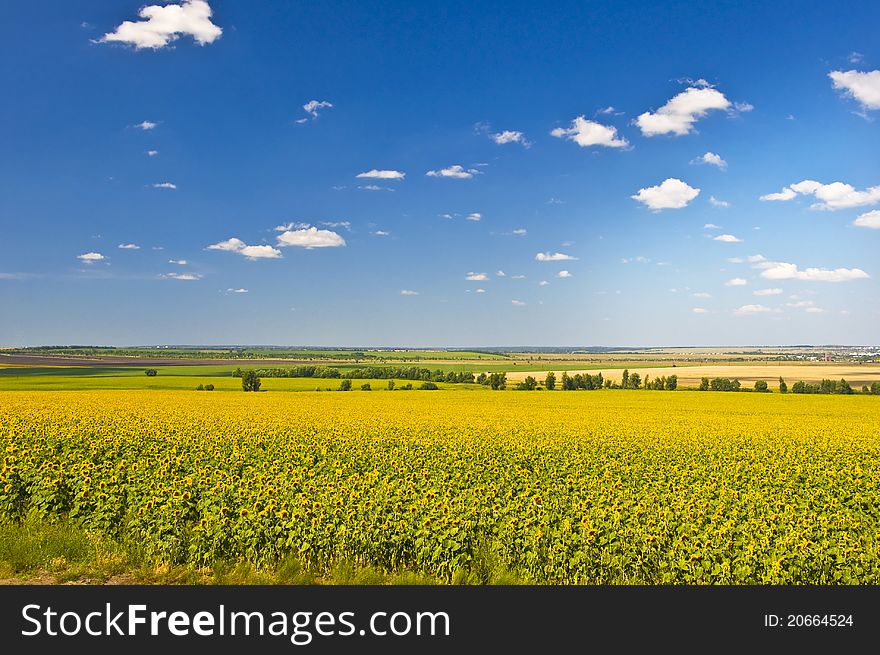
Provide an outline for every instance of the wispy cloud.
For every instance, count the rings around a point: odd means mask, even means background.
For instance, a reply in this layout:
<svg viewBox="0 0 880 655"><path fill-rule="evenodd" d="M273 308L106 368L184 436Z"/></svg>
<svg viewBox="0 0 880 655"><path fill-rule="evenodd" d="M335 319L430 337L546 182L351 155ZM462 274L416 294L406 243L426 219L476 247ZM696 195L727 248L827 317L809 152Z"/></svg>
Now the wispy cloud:
<svg viewBox="0 0 880 655"><path fill-rule="evenodd" d="M145 120L140 123L133 126L144 131L148 131L153 129L157 127L159 123L151 121Z"/></svg>
<svg viewBox="0 0 880 655"><path fill-rule="evenodd" d="M525 302L520 300L514 299L515 300L511 300L511 305L519 307L526 306Z"/></svg>
<svg viewBox="0 0 880 655"><path fill-rule="evenodd" d="M727 286L744 286L748 284L747 280L743 278L737 278L733 278L724 283Z"/></svg>
<svg viewBox="0 0 880 655"><path fill-rule="evenodd" d="M193 273L171 273L162 274L160 278L167 279L182 281L196 281L201 280L203 276L201 274Z"/></svg>
<svg viewBox="0 0 880 655"><path fill-rule="evenodd" d="M477 222L481 221L482 217L482 214L478 212L474 212L469 214L465 217L465 219L470 221Z"/></svg>
<svg viewBox="0 0 880 655"><path fill-rule="evenodd" d="M710 196L709 203L713 206L719 208L729 208L731 204L727 201L718 199L714 196Z"/></svg>
<svg viewBox="0 0 880 655"><path fill-rule="evenodd" d="M327 101L311 100L304 104L302 109L314 119L318 118L321 110L331 108L334 106L331 102Z"/></svg>
<svg viewBox="0 0 880 655"><path fill-rule="evenodd" d="M140 246L134 243L122 243L117 246L118 249L129 250L139 250Z"/></svg>
<svg viewBox="0 0 880 655"><path fill-rule="evenodd" d="M758 296L771 296L780 295L783 293L783 289L779 288L766 288L753 291L753 295Z"/></svg>
<svg viewBox="0 0 880 655"><path fill-rule="evenodd" d="M164 182L160 183L155 183L151 185L153 188L164 189L177 189L176 184L169 182Z"/></svg>
<svg viewBox="0 0 880 655"><path fill-rule="evenodd" d="M408 289L404 289L400 291L400 295L405 296L418 296L420 292L413 290Z"/></svg>

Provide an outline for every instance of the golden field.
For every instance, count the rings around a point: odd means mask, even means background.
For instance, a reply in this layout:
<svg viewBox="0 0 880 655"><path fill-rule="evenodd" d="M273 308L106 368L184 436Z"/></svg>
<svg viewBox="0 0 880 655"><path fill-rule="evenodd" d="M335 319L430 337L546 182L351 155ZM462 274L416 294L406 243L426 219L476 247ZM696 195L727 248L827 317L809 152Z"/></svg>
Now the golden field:
<svg viewBox="0 0 880 655"><path fill-rule="evenodd" d="M5 521L66 519L109 538L138 544L157 561L207 566L218 560L244 560L261 566L289 557L316 565L351 562L390 571L417 571L451 582L464 571L485 582L505 576L538 583L720 583L795 584L880 582L880 397L605 390L593 392L456 392L199 394L189 391L126 391L0 392L0 516Z"/></svg>

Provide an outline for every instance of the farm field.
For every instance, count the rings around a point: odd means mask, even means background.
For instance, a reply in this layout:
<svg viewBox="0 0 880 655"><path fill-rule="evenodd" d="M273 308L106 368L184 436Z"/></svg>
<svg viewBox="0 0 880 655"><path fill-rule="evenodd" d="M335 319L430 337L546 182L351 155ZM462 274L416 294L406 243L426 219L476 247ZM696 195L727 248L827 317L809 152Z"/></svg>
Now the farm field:
<svg viewBox="0 0 880 655"><path fill-rule="evenodd" d="M0 515L3 521L62 521L121 544L136 544L151 561L203 570L234 561L267 568L285 560L324 570L344 562L390 573L413 572L440 581L629 584L820 584L880 582L880 401L877 397L618 391L587 393L442 393L436 392L251 394L111 391L0 391Z"/></svg>

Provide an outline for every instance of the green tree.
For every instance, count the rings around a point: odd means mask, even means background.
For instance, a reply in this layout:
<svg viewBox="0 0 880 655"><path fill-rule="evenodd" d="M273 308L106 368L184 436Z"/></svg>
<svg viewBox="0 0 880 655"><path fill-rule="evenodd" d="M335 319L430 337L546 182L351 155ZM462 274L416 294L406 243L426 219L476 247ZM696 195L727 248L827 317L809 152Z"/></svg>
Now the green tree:
<svg viewBox="0 0 880 655"><path fill-rule="evenodd" d="M671 391L677 389L678 379L677 375L672 375L666 378L666 389Z"/></svg>
<svg viewBox="0 0 880 655"><path fill-rule="evenodd" d="M424 381L419 387L420 390L437 390L440 388L434 382L430 381Z"/></svg>
<svg viewBox="0 0 880 655"><path fill-rule="evenodd" d="M204 390L207 391L213 391L215 387L214 386L214 385L209 383L204 386Z"/></svg>
<svg viewBox="0 0 880 655"><path fill-rule="evenodd" d="M708 377L703 377L700 384L699 389L701 391L708 391L710 386L710 382Z"/></svg>
<svg viewBox="0 0 880 655"><path fill-rule="evenodd" d="M624 369L622 376L621 388L625 388L623 389L629 388L629 373L628 369Z"/></svg>
<svg viewBox="0 0 880 655"><path fill-rule="evenodd" d="M767 392L769 391L767 382L763 380L757 380L754 385L754 390L757 392Z"/></svg>
<svg viewBox="0 0 880 655"><path fill-rule="evenodd" d="M635 389L639 389L641 385L641 379L639 373L633 373L629 375L629 388Z"/></svg>
<svg viewBox="0 0 880 655"><path fill-rule="evenodd" d="M250 391L255 392L259 391L261 385L261 381L255 370L248 370L243 373L242 378L242 389L247 392Z"/></svg>
<svg viewBox="0 0 880 655"><path fill-rule="evenodd" d="M371 391L371 387L370 383L365 383L361 385L361 391Z"/></svg>
<svg viewBox="0 0 880 655"><path fill-rule="evenodd" d="M392 378L391 380L388 380L388 382L386 386L386 390L393 391L395 387L395 382Z"/></svg>
<svg viewBox="0 0 880 655"><path fill-rule="evenodd" d="M556 385L556 377L554 371L549 371L545 379L545 387L549 390L554 390Z"/></svg>
<svg viewBox="0 0 880 655"><path fill-rule="evenodd" d="M850 385L846 380L842 378L837 386L837 393L849 395L855 393Z"/></svg>
<svg viewBox="0 0 880 655"><path fill-rule="evenodd" d="M155 369L150 368L145 370L145 375L149 377L153 377L157 375L157 370Z"/></svg>
<svg viewBox="0 0 880 655"><path fill-rule="evenodd" d="M779 380L779 389L780 393L784 393L783 394L788 392L788 386L783 378L780 375Z"/></svg>
<svg viewBox="0 0 880 655"><path fill-rule="evenodd" d="M531 376L527 376L523 381L517 384L516 389L519 390L524 390L531 391L537 389L537 380Z"/></svg>
<svg viewBox="0 0 880 655"><path fill-rule="evenodd" d="M352 384L351 379L347 378L341 380L338 391L350 391L352 388Z"/></svg>

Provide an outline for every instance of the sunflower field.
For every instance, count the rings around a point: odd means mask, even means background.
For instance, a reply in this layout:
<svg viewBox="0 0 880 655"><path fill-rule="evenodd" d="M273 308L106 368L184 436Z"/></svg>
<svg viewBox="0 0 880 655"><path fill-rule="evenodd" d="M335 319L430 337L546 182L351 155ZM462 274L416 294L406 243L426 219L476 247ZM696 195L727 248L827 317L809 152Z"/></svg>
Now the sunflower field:
<svg viewBox="0 0 880 655"><path fill-rule="evenodd" d="M319 567L346 561L393 571L417 571L451 582L459 571L481 572L486 581L501 570L527 582L557 584L880 584L880 403L873 397L618 391L571 393L460 392L195 394L183 391L0 392L0 520L13 523L29 518L70 521L112 539L138 543L157 561L204 566L231 559L265 566L290 556Z"/></svg>

